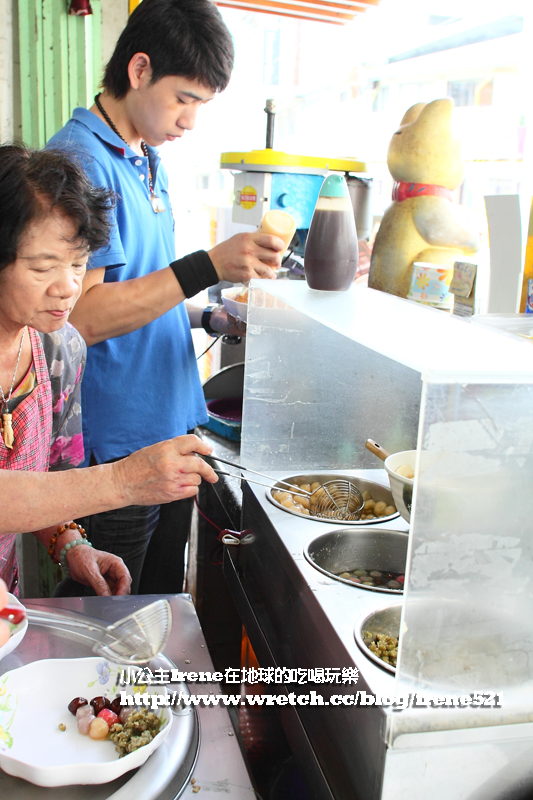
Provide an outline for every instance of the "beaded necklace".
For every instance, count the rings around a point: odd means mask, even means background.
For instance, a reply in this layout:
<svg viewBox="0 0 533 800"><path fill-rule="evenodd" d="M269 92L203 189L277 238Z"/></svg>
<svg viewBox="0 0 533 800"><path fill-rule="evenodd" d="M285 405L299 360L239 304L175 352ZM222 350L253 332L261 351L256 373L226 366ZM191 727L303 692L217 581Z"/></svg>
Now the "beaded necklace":
<svg viewBox="0 0 533 800"><path fill-rule="evenodd" d="M165 211L165 206L162 200L155 193L153 185L153 180L149 157L148 149L146 143L141 138L141 147L143 154L147 159L148 165L148 176L150 200L154 213L160 213ZM100 94L97 94L94 99L95 104L109 126L123 142L129 146L128 143L120 133L112 121L100 102Z"/></svg>

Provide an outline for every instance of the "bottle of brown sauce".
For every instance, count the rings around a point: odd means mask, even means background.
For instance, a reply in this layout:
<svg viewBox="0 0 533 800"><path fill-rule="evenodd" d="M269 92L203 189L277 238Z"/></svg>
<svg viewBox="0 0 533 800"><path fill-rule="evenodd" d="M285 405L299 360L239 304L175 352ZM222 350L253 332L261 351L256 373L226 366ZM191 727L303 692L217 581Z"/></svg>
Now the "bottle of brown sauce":
<svg viewBox="0 0 533 800"><path fill-rule="evenodd" d="M347 291L355 278L358 264L358 242L353 209L346 182L343 176L334 174L326 177L321 188L312 219L306 242L304 257L305 276L309 287L316 290L329 291Z"/></svg>

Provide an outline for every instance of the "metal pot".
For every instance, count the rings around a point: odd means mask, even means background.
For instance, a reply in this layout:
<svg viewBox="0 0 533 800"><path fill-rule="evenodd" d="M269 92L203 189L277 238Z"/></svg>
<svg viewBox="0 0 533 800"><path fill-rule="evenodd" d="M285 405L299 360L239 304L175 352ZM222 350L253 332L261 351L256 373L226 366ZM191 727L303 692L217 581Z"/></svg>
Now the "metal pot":
<svg viewBox="0 0 533 800"><path fill-rule="evenodd" d="M397 671L395 667L383 661L375 654L368 647L363 636L363 631L369 631L372 633L378 633L397 638L399 637L402 604L398 603L366 615L363 619L356 624L354 631L354 635L356 642L362 651L368 658L381 667L394 674Z"/></svg>
<svg viewBox="0 0 533 800"><path fill-rule="evenodd" d="M390 489L376 482L363 479L356 476L351 476L346 474L329 472L330 473L302 473L294 475L284 476L282 480L289 483L310 483L317 482L324 483L331 480L344 480L348 478L353 481L362 494L368 489L376 502L383 501L388 505L396 505ZM330 524L335 521L328 518L310 517L283 506L272 496L272 490L278 489L284 491L288 491L287 487L279 479L277 484L265 492L269 501L282 510L300 517ZM399 511L391 515L370 520L341 521L343 525L358 526L369 526L391 520L399 516Z"/></svg>
<svg viewBox="0 0 533 800"><path fill-rule="evenodd" d="M343 583L363 589L392 594L401 594L404 589L394 589L383 586L368 586L353 583L347 579L339 577L338 572L348 572L358 568L405 573L408 539L408 533L391 530L378 530L370 527L356 530L343 529L329 532L315 538L308 543L304 550L304 557L319 571Z"/></svg>

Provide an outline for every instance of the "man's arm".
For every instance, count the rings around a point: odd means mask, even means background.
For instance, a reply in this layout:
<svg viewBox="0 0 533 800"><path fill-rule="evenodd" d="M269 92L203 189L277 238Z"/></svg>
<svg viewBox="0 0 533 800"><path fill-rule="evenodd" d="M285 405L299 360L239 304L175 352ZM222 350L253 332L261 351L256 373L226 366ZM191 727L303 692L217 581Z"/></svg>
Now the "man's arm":
<svg viewBox="0 0 533 800"><path fill-rule="evenodd" d="M79 331L89 346L104 340L124 335L142 327L165 313L185 299L185 294L172 269L168 267L141 277L124 281L104 283L105 268L97 268L88 271L83 281L83 292L70 317L70 321ZM272 278L276 276L272 268L281 264L281 251L286 247L279 237L254 232L250 234L239 234L213 248L209 255L219 279L234 282L247 282L253 278Z"/></svg>
<svg viewBox="0 0 533 800"><path fill-rule="evenodd" d="M96 268L88 271L84 279L82 294L70 316L69 320L84 338L87 346L137 330L165 313L185 299L183 291L172 270L168 268L137 278L121 282L104 283L105 268Z"/></svg>
<svg viewBox="0 0 533 800"><path fill-rule="evenodd" d="M209 321L209 325L217 335L229 335L242 337L246 335L246 322L236 318L229 314L223 304L213 307ZM186 306L191 328L202 328L202 318L205 308L192 305L188 302Z"/></svg>

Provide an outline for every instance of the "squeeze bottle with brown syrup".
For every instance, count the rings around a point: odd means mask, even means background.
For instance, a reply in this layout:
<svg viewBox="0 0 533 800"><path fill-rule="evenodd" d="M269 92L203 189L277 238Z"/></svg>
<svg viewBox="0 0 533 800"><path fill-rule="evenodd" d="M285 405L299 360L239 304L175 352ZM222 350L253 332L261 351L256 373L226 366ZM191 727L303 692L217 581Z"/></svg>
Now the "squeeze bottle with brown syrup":
<svg viewBox="0 0 533 800"><path fill-rule="evenodd" d="M323 182L315 208L306 242L304 257L305 276L309 287L316 290L329 291L347 291L355 278L358 264L358 243L353 208L345 179L340 175L329 175Z"/></svg>

